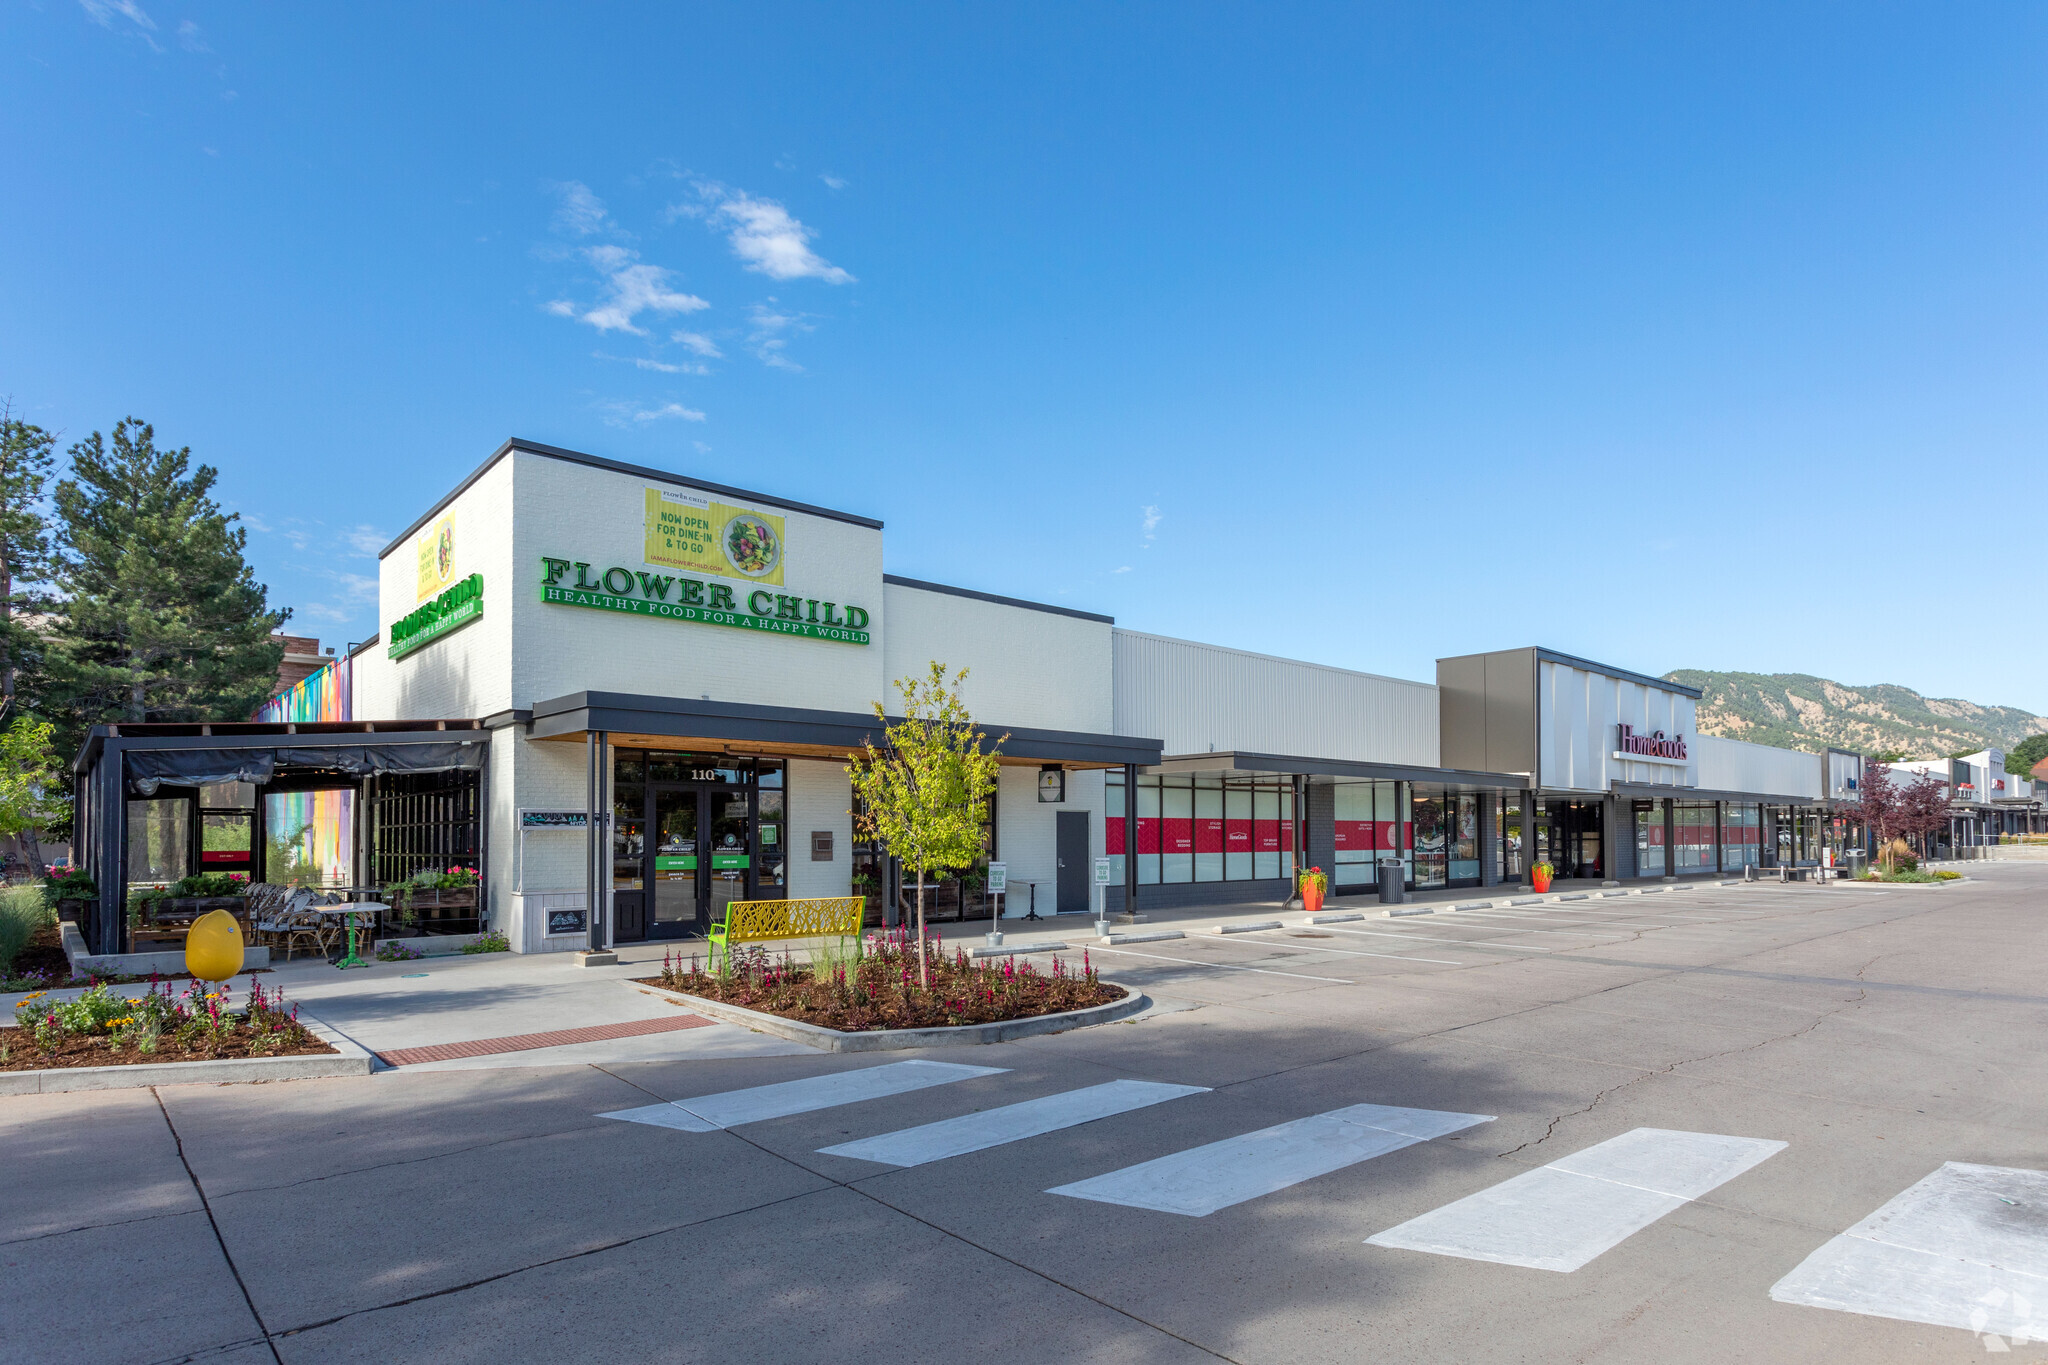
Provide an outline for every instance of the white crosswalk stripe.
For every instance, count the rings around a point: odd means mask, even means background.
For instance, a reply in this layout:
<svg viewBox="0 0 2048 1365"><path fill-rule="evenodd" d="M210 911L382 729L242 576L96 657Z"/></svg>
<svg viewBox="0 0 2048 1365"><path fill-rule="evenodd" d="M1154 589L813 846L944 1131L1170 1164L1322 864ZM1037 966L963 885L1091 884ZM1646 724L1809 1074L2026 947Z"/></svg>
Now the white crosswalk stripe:
<svg viewBox="0 0 2048 1365"><path fill-rule="evenodd" d="M691 1099L604 1113L597 1116L694 1132L707 1132L777 1117L820 1110L982 1076L1004 1073L1008 1069L915 1060L714 1094Z"/></svg>
<svg viewBox="0 0 2048 1365"><path fill-rule="evenodd" d="M1643 1228L1765 1160L1788 1145L1781 1141L1647 1128L1639 1128L1439 1208L1367 1239L1368 1244L1562 1272L1573 1272Z"/></svg>
<svg viewBox="0 0 2048 1365"><path fill-rule="evenodd" d="M1486 1115L1360 1104L1193 1148L1047 1191L1080 1199L1199 1217L1427 1140L1493 1120Z"/></svg>
<svg viewBox="0 0 2048 1365"><path fill-rule="evenodd" d="M2048 1340L2048 1172L1948 1162L1847 1231L1825 1243L1769 1291L1773 1301L1963 1329L2019 1340Z"/></svg>
<svg viewBox="0 0 2048 1365"><path fill-rule="evenodd" d="M851 1157L899 1167L910 1167L1029 1138L1198 1093L1207 1093L1208 1088L1122 1079L820 1149L823 1154Z"/></svg>

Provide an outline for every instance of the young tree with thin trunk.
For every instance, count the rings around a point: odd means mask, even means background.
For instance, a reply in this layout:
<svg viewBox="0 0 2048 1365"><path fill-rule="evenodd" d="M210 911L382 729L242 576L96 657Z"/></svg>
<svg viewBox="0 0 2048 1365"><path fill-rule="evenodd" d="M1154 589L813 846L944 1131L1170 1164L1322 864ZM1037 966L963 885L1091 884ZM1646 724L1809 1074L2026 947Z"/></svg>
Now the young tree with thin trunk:
<svg viewBox="0 0 2048 1365"><path fill-rule="evenodd" d="M46 430L17 418L11 403L0 403L0 714L11 716L17 692L17 674L40 654L39 639L24 619L46 605L45 599L31 589L46 575L49 549L43 503L54 454L55 438Z"/></svg>
<svg viewBox="0 0 2048 1365"><path fill-rule="evenodd" d="M1947 825L1951 817L1950 795L1947 782L1934 772L1921 772L1899 793L1900 821L1904 832L1918 836L1921 858L1930 856L1929 836Z"/></svg>
<svg viewBox="0 0 2048 1365"><path fill-rule="evenodd" d="M868 741L849 764L857 829L861 838L878 841L918 877L916 909L920 984L930 985L925 940L924 880L927 872L971 867L985 851L984 815L996 785L1000 748L1008 734L987 747L957 689L968 673L964 668L949 678L945 665L933 661L926 678L903 678L894 683L902 698L903 720L891 726L880 702L873 704L887 741L881 749Z"/></svg>
<svg viewBox="0 0 2048 1365"><path fill-rule="evenodd" d="M70 448L71 475L56 486L57 542L51 576L58 592L50 656L59 752L71 752L96 722L245 719L274 689L283 645L270 637L290 613L267 609L266 592L243 557L247 533L210 498L218 471L206 465L191 466L189 448L158 450L151 425L130 417L115 425L110 442L96 432Z"/></svg>
<svg viewBox="0 0 2048 1365"><path fill-rule="evenodd" d="M45 873L37 831L63 818L66 806L59 794L65 790L52 740L52 725L28 716L17 716L0 735L0 835L22 837L36 876Z"/></svg>

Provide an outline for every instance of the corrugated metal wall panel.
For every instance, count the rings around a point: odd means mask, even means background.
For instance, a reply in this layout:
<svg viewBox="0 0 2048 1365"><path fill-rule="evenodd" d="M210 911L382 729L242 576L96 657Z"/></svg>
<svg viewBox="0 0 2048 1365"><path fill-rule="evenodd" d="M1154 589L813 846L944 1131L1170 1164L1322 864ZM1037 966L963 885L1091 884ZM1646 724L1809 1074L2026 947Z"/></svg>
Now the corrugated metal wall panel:
<svg viewBox="0 0 2048 1365"><path fill-rule="evenodd" d="M1823 795L1822 757L1816 754L1701 734L1693 741L1698 760L1699 786L1710 789L1807 797L1818 801Z"/></svg>
<svg viewBox="0 0 2048 1365"><path fill-rule="evenodd" d="M1112 635L1115 733L1160 738L1168 755L1234 750L1435 767L1440 763L1438 696L1434 685L1355 672L1117 629Z"/></svg>

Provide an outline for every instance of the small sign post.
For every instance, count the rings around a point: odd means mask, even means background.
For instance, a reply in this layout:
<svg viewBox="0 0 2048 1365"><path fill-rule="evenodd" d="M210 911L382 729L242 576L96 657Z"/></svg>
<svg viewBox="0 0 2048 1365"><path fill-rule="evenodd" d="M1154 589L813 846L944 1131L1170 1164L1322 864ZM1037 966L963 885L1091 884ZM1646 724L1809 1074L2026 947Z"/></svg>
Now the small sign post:
<svg viewBox="0 0 2048 1365"><path fill-rule="evenodd" d="M1106 937L1109 932L1106 904L1106 890L1112 883L1112 861L1107 857L1098 857L1093 860L1092 890L1096 908L1096 927L1098 936Z"/></svg>
<svg viewBox="0 0 2048 1365"><path fill-rule="evenodd" d="M1006 863L992 862L988 864L986 888L991 904L991 929L986 938L989 947L1001 947L1003 942L1003 935L999 928L1001 899L1006 892L1007 874Z"/></svg>

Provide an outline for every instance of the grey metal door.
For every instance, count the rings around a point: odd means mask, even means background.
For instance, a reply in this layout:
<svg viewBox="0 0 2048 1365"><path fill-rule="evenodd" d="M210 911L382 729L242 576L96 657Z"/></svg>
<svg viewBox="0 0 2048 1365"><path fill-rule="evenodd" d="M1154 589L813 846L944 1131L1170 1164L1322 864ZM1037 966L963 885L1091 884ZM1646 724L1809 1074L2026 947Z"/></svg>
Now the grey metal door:
<svg viewBox="0 0 2048 1365"><path fill-rule="evenodd" d="M1089 856L1089 815L1085 812L1062 811L1057 813L1056 833L1057 869L1057 913L1085 913L1090 910Z"/></svg>

